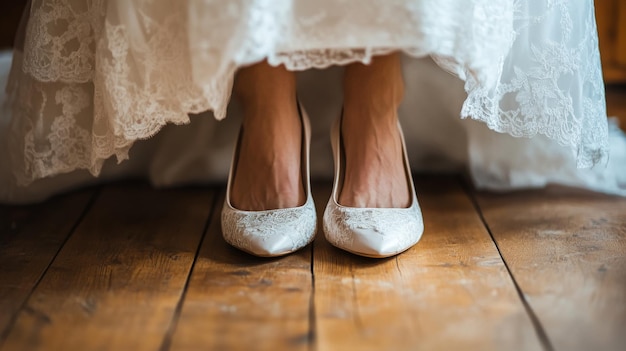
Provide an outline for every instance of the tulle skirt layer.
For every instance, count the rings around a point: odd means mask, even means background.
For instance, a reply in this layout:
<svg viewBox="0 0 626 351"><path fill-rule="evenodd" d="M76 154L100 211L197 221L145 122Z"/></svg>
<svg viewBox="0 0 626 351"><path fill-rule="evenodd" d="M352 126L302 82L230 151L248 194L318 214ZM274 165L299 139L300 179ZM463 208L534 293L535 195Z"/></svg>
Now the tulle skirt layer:
<svg viewBox="0 0 626 351"><path fill-rule="evenodd" d="M359 62L368 63L373 56L398 51L413 58L431 56L438 65L461 79L465 93L459 115L483 122L489 129L518 137L543 136L568 152L578 168L608 163L609 137L593 7L593 1L541 0L413 0L373 1L320 0L314 2L290 0L242 0L222 1L200 0L32 0L14 53L7 91L10 117L6 127L7 149L13 172L20 183L81 169L98 176L106 159L115 155L118 162L126 159L134 142L154 136L166 124L189 124L189 115L211 110L217 120L226 117L234 74L239 67L265 60L274 65L283 64L293 71ZM401 110L403 120L420 119L420 106ZM193 146L179 145L181 155Z"/></svg>

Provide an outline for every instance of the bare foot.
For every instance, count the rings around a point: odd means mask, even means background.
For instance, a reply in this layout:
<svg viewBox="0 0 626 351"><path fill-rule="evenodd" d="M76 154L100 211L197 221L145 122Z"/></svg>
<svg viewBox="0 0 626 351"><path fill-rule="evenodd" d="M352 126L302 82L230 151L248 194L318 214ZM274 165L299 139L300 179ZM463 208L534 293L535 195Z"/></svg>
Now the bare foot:
<svg viewBox="0 0 626 351"><path fill-rule="evenodd" d="M402 208L410 206L410 189L405 170L401 142L396 118L388 118L392 122L386 122L387 118L375 124L362 122L352 126L345 114L342 126L342 138L345 160L344 180L339 199L339 203L345 206L355 207L386 208Z"/></svg>
<svg viewBox="0 0 626 351"><path fill-rule="evenodd" d="M297 114L291 118L292 123L245 123L243 127L236 171L231 191L231 202L235 208L243 210L262 210L294 207L304 204L305 198L302 182L300 162L301 156L301 130L299 118Z"/></svg>
<svg viewBox="0 0 626 351"><path fill-rule="evenodd" d="M374 58L370 65L354 64L346 66L344 81L344 107L342 121L342 141L346 159L343 185L338 201L343 205L353 207L396 208L409 207L411 198L409 184L405 170L401 141L397 123L397 110L402 98L404 89L399 56L395 54Z"/></svg>
<svg viewBox="0 0 626 351"><path fill-rule="evenodd" d="M302 128L295 95L295 79L292 72L287 71L282 67L271 67L264 62L244 69L239 74L235 89L244 104L244 119L240 138L239 153L230 196L231 203L236 209L256 211L294 207L304 204L306 200L303 188L301 169Z"/></svg>

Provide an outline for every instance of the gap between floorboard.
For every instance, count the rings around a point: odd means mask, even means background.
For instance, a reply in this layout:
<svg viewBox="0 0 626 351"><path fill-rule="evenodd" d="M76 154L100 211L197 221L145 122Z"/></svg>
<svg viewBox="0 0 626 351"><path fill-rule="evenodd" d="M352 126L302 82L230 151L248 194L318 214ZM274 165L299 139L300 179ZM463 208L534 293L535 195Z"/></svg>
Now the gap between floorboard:
<svg viewBox="0 0 626 351"><path fill-rule="evenodd" d="M37 288L65 245L74 233L80 224L91 209L101 192L101 187L97 187L93 192L85 207L73 224L70 229L43 271L41 273L20 305L12 316L6 327L0 336L0 351L3 347L3 346L15 325L18 317L30 299L33 293Z"/></svg>
<svg viewBox="0 0 626 351"><path fill-rule="evenodd" d="M524 293L512 272L506 259L503 255L499 246L488 223L485 218L475 195L476 189L464 178L460 178L459 182L471 201L478 215L490 237L503 263L522 303L528 315L532 322L539 340L546 351L554 351L554 348L541 322L525 297Z"/></svg>

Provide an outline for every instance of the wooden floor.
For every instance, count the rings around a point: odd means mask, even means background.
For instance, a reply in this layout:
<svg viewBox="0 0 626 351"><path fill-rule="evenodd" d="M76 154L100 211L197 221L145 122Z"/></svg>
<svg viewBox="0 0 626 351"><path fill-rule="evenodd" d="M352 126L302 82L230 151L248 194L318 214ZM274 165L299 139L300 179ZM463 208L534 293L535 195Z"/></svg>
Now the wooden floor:
<svg viewBox="0 0 626 351"><path fill-rule="evenodd" d="M425 220L425 236L414 248L396 257L380 260L358 257L333 248L326 242L320 230L314 243L297 253L278 259L257 259L228 246L221 237L219 221L224 192L222 188L191 188L155 191L143 183L114 184L63 195L38 206L0 207L0 350L464 350L625 350L626 338L626 199L564 188L517 192L503 195L476 192L458 176L416 176L416 185ZM318 213L322 213L330 191L328 183L314 184Z"/></svg>

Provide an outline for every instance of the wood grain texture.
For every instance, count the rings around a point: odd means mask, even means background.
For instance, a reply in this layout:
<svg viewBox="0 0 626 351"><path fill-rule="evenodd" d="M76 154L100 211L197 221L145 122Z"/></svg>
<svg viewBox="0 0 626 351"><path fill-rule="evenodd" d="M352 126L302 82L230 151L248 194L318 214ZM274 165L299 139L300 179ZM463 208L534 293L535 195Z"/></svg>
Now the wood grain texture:
<svg viewBox="0 0 626 351"><path fill-rule="evenodd" d="M595 0L595 10L599 42L604 79L606 83L615 84L622 84L626 82L626 3L622 0Z"/></svg>
<svg viewBox="0 0 626 351"><path fill-rule="evenodd" d="M310 302L312 291L311 258L311 245L293 254L280 258L258 258L240 251L230 246L223 240L220 225L220 213L216 210L192 273L182 310L171 345L171 350L308 350L311 338L310 331ZM218 207L223 204L223 196L218 202Z"/></svg>
<svg viewBox="0 0 626 351"><path fill-rule="evenodd" d="M614 58L616 63L621 69L626 70L626 3L623 1L619 1L617 12L616 35L615 39L616 45L614 53Z"/></svg>
<svg viewBox="0 0 626 351"><path fill-rule="evenodd" d="M626 132L626 84L621 86L611 86L607 87L606 92L607 108L607 112L609 116L616 117L619 121L619 125L622 130Z"/></svg>
<svg viewBox="0 0 626 351"><path fill-rule="evenodd" d="M146 186L133 184L105 188L59 254L23 309L1 349L6 350L157 350L163 342L179 302L212 206L212 191L203 190L153 191Z"/></svg>
<svg viewBox="0 0 626 351"><path fill-rule="evenodd" d="M10 321L14 318L15 314L25 301L59 250L84 211L94 193L93 189L68 194L50 200L43 204L27 206L0 206L0 342L10 326Z"/></svg>
<svg viewBox="0 0 626 351"><path fill-rule="evenodd" d="M460 186L457 178L418 178L416 183L425 221L425 235L415 247L396 257L382 260L368 259L348 254L332 247L321 236L315 241L314 256L316 328L318 350L457 350L535 350L542 349L533 326L495 247L467 195ZM316 200L321 211L331 189L318 193Z"/></svg>
<svg viewBox="0 0 626 351"><path fill-rule="evenodd" d="M596 18L599 44L599 48L601 53L602 66L611 66L614 62L616 46L617 11L616 10L620 0L597 0L595 3L595 14Z"/></svg>
<svg viewBox="0 0 626 351"><path fill-rule="evenodd" d="M518 192L506 195L478 194L480 208L506 262L528 301L544 327L551 342L557 350L623 350L626 343L626 222L626 199L563 188L552 188L547 190Z"/></svg>

